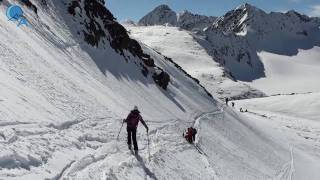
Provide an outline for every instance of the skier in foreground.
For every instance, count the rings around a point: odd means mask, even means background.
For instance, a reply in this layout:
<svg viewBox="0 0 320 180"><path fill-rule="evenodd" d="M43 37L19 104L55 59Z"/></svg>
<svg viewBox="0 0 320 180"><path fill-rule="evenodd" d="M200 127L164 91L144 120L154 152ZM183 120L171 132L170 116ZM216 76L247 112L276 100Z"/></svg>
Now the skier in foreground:
<svg viewBox="0 0 320 180"><path fill-rule="evenodd" d="M134 109L129 113L128 117L123 121L127 123L128 140L127 138L127 141L128 147L131 151L132 145L131 147L131 142L133 141L134 149L135 153L138 153L138 147L136 137L137 129L139 121L143 124L147 131L148 133L148 127L145 122L141 116L137 106L134 106ZM132 137L132 141L131 140Z"/></svg>

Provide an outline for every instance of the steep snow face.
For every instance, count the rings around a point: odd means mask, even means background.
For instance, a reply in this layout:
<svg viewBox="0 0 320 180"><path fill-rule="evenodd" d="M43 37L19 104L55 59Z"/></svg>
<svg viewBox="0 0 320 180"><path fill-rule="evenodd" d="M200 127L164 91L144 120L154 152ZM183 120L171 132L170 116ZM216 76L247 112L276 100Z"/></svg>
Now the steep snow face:
<svg viewBox="0 0 320 180"><path fill-rule="evenodd" d="M212 29L210 28L205 31L207 43L196 38L201 45L205 47L207 51L213 58L216 61L228 71L234 79L244 81L251 81L263 77L265 77L264 66L258 57L254 46L251 46L246 38L242 36L238 36L232 33L226 33L218 29Z"/></svg>
<svg viewBox="0 0 320 180"><path fill-rule="evenodd" d="M259 9L249 4L243 4L235 9L228 12L223 16L218 18L214 25L217 29L218 28L223 31L228 33L232 32L236 32L238 33L244 30L247 26L247 22L249 21L253 21L253 19L257 17L255 16L259 16L261 17L266 15L266 13Z"/></svg>
<svg viewBox="0 0 320 180"><path fill-rule="evenodd" d="M105 167L103 171L96 172L94 176L100 179L104 177L114 177L113 172L117 169L123 169L128 172L134 163L139 163L126 149L124 127L120 135L121 143L117 144L116 137L120 129L122 120L134 105L138 105L150 128L150 138L156 138L161 136L161 143L166 139L156 129L166 130L166 127L175 127L170 132L172 137L176 138L171 145L175 148L181 136L182 129L189 125L195 116L207 111L213 111L217 109L214 100L208 96L204 89L162 56L150 49L129 38L124 28L115 21L111 13L105 9L103 1L90 1L86 0L78 1L48 0L44 1L31 1L38 9L38 16L30 9L24 7L25 15L32 27L22 26L18 28L16 23L9 21L4 14L9 4L19 4L20 1L3 1L0 7L0 34L1 38L0 47L0 75L1 81L0 94L0 179L54 179L73 178L77 179L85 177L86 167L90 168L90 164L104 162ZM170 82L165 90L157 84L152 76L162 71L170 74ZM145 139L146 135L144 129L139 129L138 137L141 145L141 155L144 160L148 153ZM139 164L133 171L135 179L140 179L145 176L145 169ZM198 163L203 173L210 179L212 173L205 170L205 163L202 161ZM186 168L184 173L191 175L198 173L190 168ZM151 153L157 156L162 150L154 147ZM186 166L187 162L180 156L179 161ZM119 172L120 179L129 178ZM188 151L185 155L190 157L193 151ZM170 150L165 155L178 153ZM171 160L176 161L178 157L173 156ZM183 143L183 149L189 145ZM200 155L191 157L197 159ZM116 162L110 166L109 162ZM178 169L178 165L171 167ZM175 129L179 125L180 130Z"/></svg>
<svg viewBox="0 0 320 180"><path fill-rule="evenodd" d="M171 10L169 6L167 5L161 5L157 7L156 8L141 19L138 23L138 24L143 25L147 25L145 26L152 25L161 25L168 24L174 26L177 24L177 16L175 12Z"/></svg>
<svg viewBox="0 0 320 180"><path fill-rule="evenodd" d="M196 14L194 14L188 11L184 11L184 12L178 14L177 19L178 17L177 23L178 27L182 28L183 29L197 31L201 31L205 28L209 26L215 22L216 18L216 17L200 15Z"/></svg>
<svg viewBox="0 0 320 180"><path fill-rule="evenodd" d="M198 36L196 42L195 35L185 30L182 30L176 27L154 26L133 26L129 24L124 24L133 38L137 39L168 57L172 58L172 60L178 64L191 75L199 80L202 85L211 93L216 97L223 99L223 98L228 97L232 99L239 99L265 96L263 95L265 94L243 83L231 80L226 71L208 54L203 46L197 42L201 39L203 43L205 40Z"/></svg>

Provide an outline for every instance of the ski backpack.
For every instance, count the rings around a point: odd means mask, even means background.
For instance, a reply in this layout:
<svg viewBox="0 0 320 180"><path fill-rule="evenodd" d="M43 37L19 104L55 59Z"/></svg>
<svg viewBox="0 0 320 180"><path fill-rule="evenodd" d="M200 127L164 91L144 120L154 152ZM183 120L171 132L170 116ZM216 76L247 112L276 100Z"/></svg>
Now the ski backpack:
<svg viewBox="0 0 320 180"><path fill-rule="evenodd" d="M127 123L128 127L132 128L136 128L137 127L139 122L141 118L140 114L138 113L140 112L133 111L131 112L130 113L127 118Z"/></svg>

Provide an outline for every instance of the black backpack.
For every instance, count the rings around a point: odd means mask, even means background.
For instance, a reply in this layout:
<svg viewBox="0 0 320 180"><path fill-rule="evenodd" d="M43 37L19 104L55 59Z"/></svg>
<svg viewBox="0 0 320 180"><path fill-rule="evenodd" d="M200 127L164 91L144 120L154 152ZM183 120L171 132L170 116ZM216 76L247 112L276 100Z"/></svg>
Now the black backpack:
<svg viewBox="0 0 320 180"><path fill-rule="evenodd" d="M197 130L194 128L192 128L192 131L194 135L197 134Z"/></svg>

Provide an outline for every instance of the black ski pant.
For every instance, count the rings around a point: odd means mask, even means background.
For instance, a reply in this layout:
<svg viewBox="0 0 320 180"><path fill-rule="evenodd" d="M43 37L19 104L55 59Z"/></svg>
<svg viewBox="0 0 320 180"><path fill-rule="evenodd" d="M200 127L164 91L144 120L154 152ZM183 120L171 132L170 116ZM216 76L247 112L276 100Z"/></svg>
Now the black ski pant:
<svg viewBox="0 0 320 180"><path fill-rule="evenodd" d="M138 146L137 142L136 137L137 128L133 128L127 127L128 136L127 139L127 143L129 146L133 143L130 143L133 141L134 149L134 150L138 150ZM132 141L131 140L132 137Z"/></svg>

